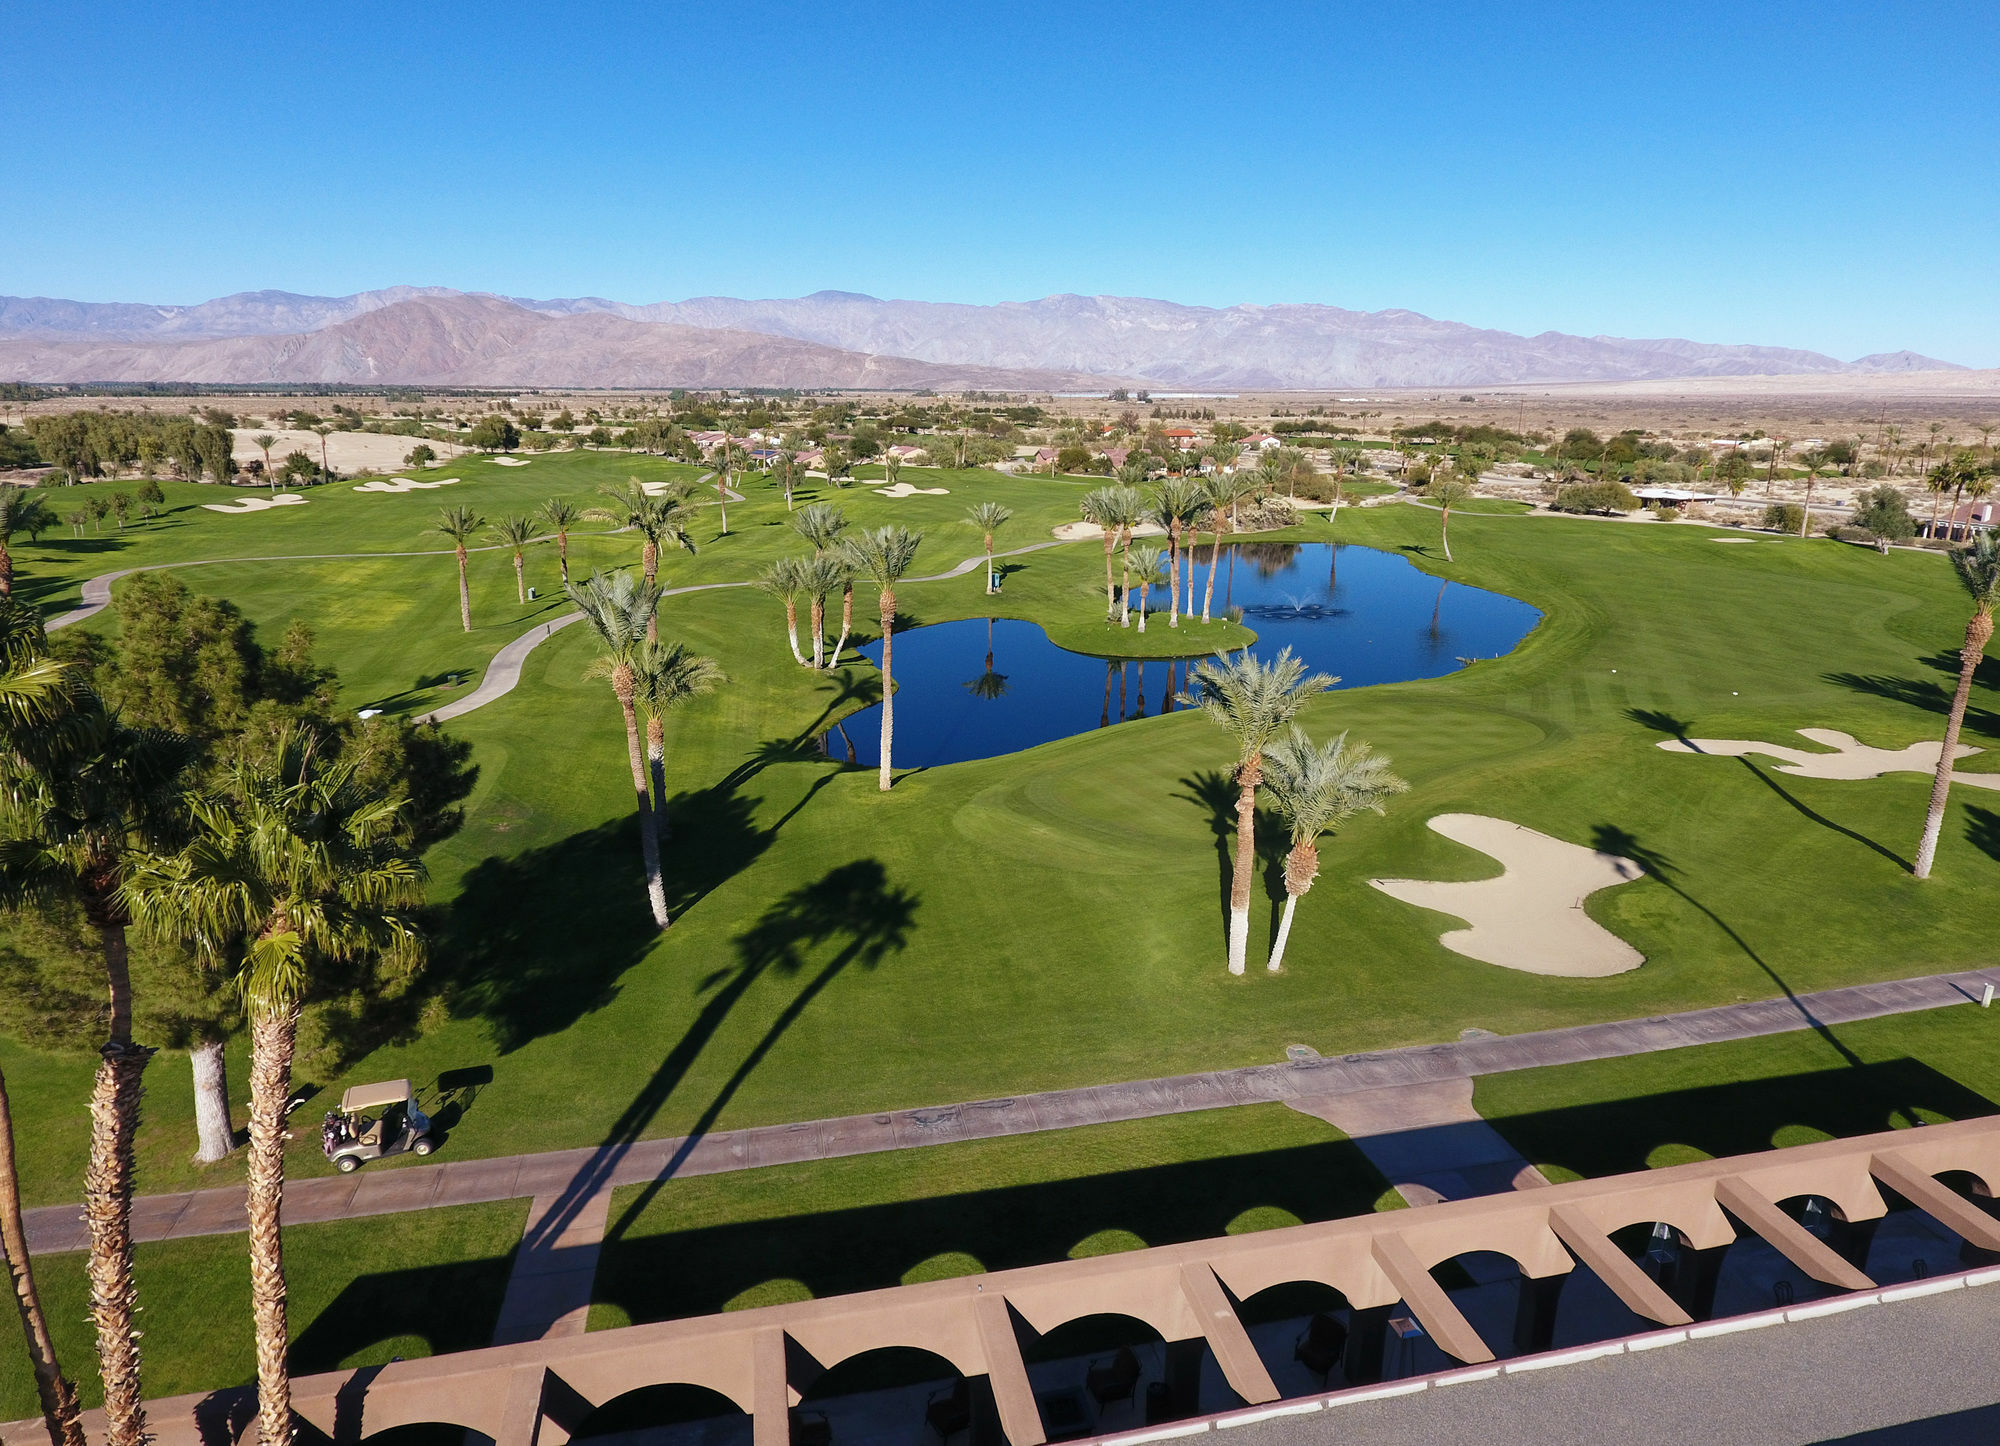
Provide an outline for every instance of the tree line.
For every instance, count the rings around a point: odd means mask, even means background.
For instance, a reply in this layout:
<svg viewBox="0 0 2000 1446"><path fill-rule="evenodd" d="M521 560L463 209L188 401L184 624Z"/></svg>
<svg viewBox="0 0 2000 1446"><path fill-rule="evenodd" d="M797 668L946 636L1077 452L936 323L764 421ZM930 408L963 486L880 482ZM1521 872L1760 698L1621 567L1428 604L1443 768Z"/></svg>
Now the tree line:
<svg viewBox="0 0 2000 1446"><path fill-rule="evenodd" d="M81 411L29 417L23 427L41 460L75 480L116 475L135 468L149 475L164 464L174 476L195 480L205 475L217 482L227 482L235 475L232 434L227 427L187 417L108 411Z"/></svg>

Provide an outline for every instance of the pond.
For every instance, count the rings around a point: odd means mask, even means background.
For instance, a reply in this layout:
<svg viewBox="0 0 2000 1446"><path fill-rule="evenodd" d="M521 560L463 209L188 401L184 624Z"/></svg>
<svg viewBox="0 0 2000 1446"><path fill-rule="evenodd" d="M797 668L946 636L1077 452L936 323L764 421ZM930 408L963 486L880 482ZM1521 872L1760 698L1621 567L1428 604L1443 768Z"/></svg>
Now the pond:
<svg viewBox="0 0 2000 1446"><path fill-rule="evenodd" d="M1216 573L1214 612L1240 606L1244 622L1259 635L1252 654L1270 660L1287 646L1313 670L1335 674L1345 688L1445 675L1475 659L1497 657L1513 649L1539 622L1540 611L1516 598L1426 575L1399 554L1346 544L1241 543L1224 546ZM1175 710L1197 659L1119 660L1077 654L1058 647L1033 622L987 618L928 625L895 635L895 762L920 767L998 756L1066 736ZM869 765L879 762L879 704L845 719L820 740L828 757ZM1166 587L1155 587L1148 630L1165 627ZM1209 548L1195 548L1197 598L1207 579ZM879 666L880 642L861 650Z"/></svg>

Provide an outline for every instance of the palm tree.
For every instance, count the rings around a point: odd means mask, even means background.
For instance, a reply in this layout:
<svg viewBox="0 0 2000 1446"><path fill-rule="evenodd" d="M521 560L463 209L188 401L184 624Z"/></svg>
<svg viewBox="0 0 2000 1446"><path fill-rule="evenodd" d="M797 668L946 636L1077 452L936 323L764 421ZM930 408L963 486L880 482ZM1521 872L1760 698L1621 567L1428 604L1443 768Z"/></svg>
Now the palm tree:
<svg viewBox="0 0 2000 1446"><path fill-rule="evenodd" d="M1472 488L1457 476L1448 476L1429 485L1426 489L1427 495L1439 505L1441 512L1441 541L1446 561L1454 562L1449 544L1448 533L1449 516L1453 506L1462 504L1473 496Z"/></svg>
<svg viewBox="0 0 2000 1446"><path fill-rule="evenodd" d="M270 455L270 449L276 442L276 437L268 433L259 433L250 440L263 452L264 472L272 493L275 494L275 476L272 470Z"/></svg>
<svg viewBox="0 0 2000 1446"><path fill-rule="evenodd" d="M1167 555L1159 547L1148 545L1127 550L1125 557L1125 587L1129 593L1131 574L1136 570L1139 583L1139 602L1137 631L1142 634L1146 631L1148 616L1147 606L1150 587L1156 583L1159 568Z"/></svg>
<svg viewBox="0 0 2000 1446"><path fill-rule="evenodd" d="M666 807L664 714L686 701L713 690L717 684L728 681L713 659L694 654L682 643L650 641L642 645L633 659L636 703L644 719L649 770L651 776L654 813L659 834L663 838L670 834Z"/></svg>
<svg viewBox="0 0 2000 1446"><path fill-rule="evenodd" d="M642 754L640 728L637 714L638 660L649 637L660 596L659 587L622 569L609 575L595 572L583 586L573 585L566 591L594 631L602 650L584 676L608 678L622 714L628 743L629 762L637 806L648 899L656 927L665 932L670 922L660 864L656 822L649 798L647 770Z"/></svg>
<svg viewBox="0 0 2000 1446"><path fill-rule="evenodd" d="M801 591L809 598L812 633L812 665L816 670L827 667L824 636L826 598L835 592L846 588L851 593L852 574L844 560L837 555L823 555L800 560L799 577Z"/></svg>
<svg viewBox="0 0 2000 1446"><path fill-rule="evenodd" d="M1948 459L1924 478L1926 490L1933 494L1933 509L1927 529L1927 536L1935 538L1938 534L1938 520L1945 493L1955 493L1960 486L1959 465L1956 459ZM1954 496L1954 523L1956 515L1956 496Z"/></svg>
<svg viewBox="0 0 2000 1446"><path fill-rule="evenodd" d="M1408 790L1408 783L1390 771L1390 759L1373 753L1365 742L1350 744L1344 732L1322 748L1314 746L1304 730L1295 725L1285 737L1267 745L1263 752L1268 765L1266 782L1292 836L1284 876L1287 897L1267 968L1275 973L1281 966L1297 903L1319 873L1318 839L1361 810L1383 813L1386 798Z"/></svg>
<svg viewBox="0 0 2000 1446"><path fill-rule="evenodd" d="M678 483L667 487L658 495L649 495L638 478L632 477L623 488L607 485L599 491L613 502L609 505L587 509L583 516L639 532L642 540L642 577L648 586L658 585L662 544L672 542L692 556L698 551L689 527L696 513L686 488ZM657 638L657 621L649 623L648 638Z"/></svg>
<svg viewBox="0 0 2000 1446"><path fill-rule="evenodd" d="M1079 500L1082 519L1099 526L1104 534L1107 621L1115 610L1112 559L1121 535L1138 520L1141 503L1138 493L1130 487L1108 486L1092 490Z"/></svg>
<svg viewBox="0 0 2000 1446"><path fill-rule="evenodd" d="M799 468L796 453L787 449L780 451L772 466L772 477L782 489L788 512L793 510L794 490L799 474Z"/></svg>
<svg viewBox="0 0 2000 1446"><path fill-rule="evenodd" d="M330 477L330 467L328 463L327 440L332 428L323 424L315 426L310 429L321 439L322 459L321 481L325 481Z"/></svg>
<svg viewBox="0 0 2000 1446"><path fill-rule="evenodd" d="M11 541L16 534L24 534L37 541L42 533L53 528L57 521L36 490L9 486L0 490L0 596L11 596L14 567L10 549Z"/></svg>
<svg viewBox="0 0 2000 1446"><path fill-rule="evenodd" d="M1307 674L1304 664L1286 649L1267 665L1246 651L1232 657L1221 654L1198 665L1192 674L1193 690L1181 700L1195 705L1235 738L1239 751L1233 777L1239 790L1236 812L1236 849L1230 904L1228 970L1235 975L1244 973L1248 934L1248 913L1255 856L1254 813L1264 748L1292 723L1308 699L1335 686L1339 679L1325 674Z"/></svg>
<svg viewBox="0 0 2000 1446"><path fill-rule="evenodd" d="M492 533L502 546L511 549L513 565L517 580L517 600L523 606L526 601L524 566L525 549L536 542L541 534L536 519L525 516L505 517L491 526Z"/></svg>
<svg viewBox="0 0 2000 1446"><path fill-rule="evenodd" d="M887 792L891 786L891 752L893 725L893 686L891 655L895 608L895 587L913 561L924 534L898 526L886 526L847 540L842 547L847 561L855 571L873 580L879 589L879 614L882 642L881 668L882 682L879 788Z"/></svg>
<svg viewBox="0 0 2000 1446"><path fill-rule="evenodd" d="M1210 622L1213 590L1220 553L1220 536L1223 514L1227 510L1229 529L1233 534L1236 529L1239 504L1254 493L1255 484L1251 477L1242 473L1226 473L1219 468L1203 479L1202 486L1212 516L1213 542L1210 567L1204 595L1202 621Z"/></svg>
<svg viewBox="0 0 2000 1446"><path fill-rule="evenodd" d="M788 639L796 662L803 667L810 665L800 648L797 619L797 598L805 586L804 570L807 560L799 557L783 557L771 563L755 584L762 590L784 602Z"/></svg>
<svg viewBox="0 0 2000 1446"><path fill-rule="evenodd" d="M729 534L726 506L734 474L747 458L743 448L726 439L717 449L711 461L716 470L716 486L721 516L721 534L725 536Z"/></svg>
<svg viewBox="0 0 2000 1446"><path fill-rule="evenodd" d="M1804 538L1809 534L1811 501L1817 481L1831 469L1832 465L1827 453L1821 449L1813 449L1802 454L1800 461L1804 464L1805 478L1805 493L1799 537Z"/></svg>
<svg viewBox="0 0 2000 1446"><path fill-rule="evenodd" d="M130 1215L143 1072L154 1051L132 1040L132 998L126 932L131 920L120 890L136 851L165 842L176 829L181 780L196 758L194 743L179 734L128 727L96 695L76 690L65 669L47 658L38 618L9 602L0 616L0 648L14 688L31 701L39 688L45 710L58 695L69 698L61 712L34 726L13 697L0 695L8 707L0 772L0 803L4 803L5 838L0 838L0 902L15 907L57 899L74 900L100 937L109 1007L109 1026L92 1089L90 1162L85 1179L85 1208L90 1237L89 1273L109 1439L113 1446L139 1446L147 1437L140 1387Z"/></svg>
<svg viewBox="0 0 2000 1446"><path fill-rule="evenodd" d="M1169 538L1170 602L1169 626L1177 629L1181 589L1181 574L1180 570L1182 530L1196 517L1204 504L1200 487L1189 478L1169 476L1159 484L1153 498L1152 519L1166 530Z"/></svg>
<svg viewBox="0 0 2000 1446"><path fill-rule="evenodd" d="M993 567L994 534L1013 516L1011 509L995 501L983 501L968 509L966 521L983 533L986 559L986 591L989 596L996 591Z"/></svg>
<svg viewBox="0 0 2000 1446"><path fill-rule="evenodd" d="M818 502L803 509L793 517L793 528L814 547L816 558L823 558L838 547L839 539L849 524L844 512L838 505ZM853 579L851 570L842 565L842 629L830 659L824 665L829 668L838 666L839 657L852 626ZM817 612L814 619L815 637L819 637L821 618ZM816 595L822 604L824 595Z"/></svg>
<svg viewBox="0 0 2000 1446"><path fill-rule="evenodd" d="M570 580L567 556L567 541L569 532L583 517L583 510L574 502L565 498L552 498L545 502L540 510L541 521L555 534L558 546L562 585L566 588Z"/></svg>
<svg viewBox="0 0 2000 1446"><path fill-rule="evenodd" d="M252 1054L247 1206L260 1437L278 1444L293 1438L281 1217L291 1073L301 1007L330 966L372 958L411 969L424 953L411 913L423 900L424 867L402 839L404 796L369 785L359 774L360 757L324 761L318 733L303 727L282 736L276 757L263 763L236 760L223 791L188 798L192 837L182 850L149 856L135 866L122 892L129 908L149 932L189 944L207 964L232 974L249 1013Z"/></svg>
<svg viewBox="0 0 2000 1446"><path fill-rule="evenodd" d="M484 520L464 505L442 509L433 530L453 540L457 564L458 586L462 628L469 633L472 627L467 570L467 543L484 524Z"/></svg>
<svg viewBox="0 0 2000 1446"><path fill-rule="evenodd" d="M1994 630L1993 610L2000 601L2000 538L1990 533L1978 537L1969 547L1951 553L1956 573L1974 606L1966 626L1959 677L1947 719L1925 823L1913 871L1917 879L1929 878L1943 823L1957 744L1974 677Z"/></svg>

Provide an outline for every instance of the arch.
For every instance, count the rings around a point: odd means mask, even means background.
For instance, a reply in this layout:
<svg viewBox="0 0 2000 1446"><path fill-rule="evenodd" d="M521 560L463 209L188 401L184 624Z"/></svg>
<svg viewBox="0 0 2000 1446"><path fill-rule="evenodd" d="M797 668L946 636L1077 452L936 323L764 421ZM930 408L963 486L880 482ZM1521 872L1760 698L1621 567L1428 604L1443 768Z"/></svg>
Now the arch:
<svg viewBox="0 0 2000 1446"><path fill-rule="evenodd" d="M1591 1220L1608 1236L1638 1225L1651 1226L1662 1223L1670 1225L1691 1248L1702 1249L1727 1245L1737 1232L1711 1194L1697 1199L1680 1190L1669 1195L1618 1197L1592 1203Z"/></svg>
<svg viewBox="0 0 2000 1446"><path fill-rule="evenodd" d="M1357 1313L1346 1294L1320 1280L1307 1279L1274 1284L1235 1304L1236 1314L1279 1394L1287 1399L1304 1396L1351 1384L1348 1346Z"/></svg>
<svg viewBox="0 0 2000 1446"><path fill-rule="evenodd" d="M363 1438L363 1446L472 1446L476 1443L492 1446L493 1438L479 1431L446 1421L417 1421L389 1427Z"/></svg>
<svg viewBox="0 0 2000 1446"><path fill-rule="evenodd" d="M802 1405L856 1393L960 1380L966 1375L951 1360L933 1350L913 1345L888 1345L859 1351L829 1365L813 1380L798 1386Z"/></svg>
<svg viewBox="0 0 2000 1446"><path fill-rule="evenodd" d="M1151 1345L1164 1342L1168 1337L1151 1322L1126 1312L1105 1311L1073 1317L1037 1334L1036 1340L1022 1345L1022 1361L1030 1366L1118 1349L1122 1346Z"/></svg>
<svg viewBox="0 0 2000 1446"><path fill-rule="evenodd" d="M571 1440L716 1419L739 1419L747 1433L751 1418L731 1398L711 1388L684 1382L666 1382L633 1388L598 1405L571 1432Z"/></svg>

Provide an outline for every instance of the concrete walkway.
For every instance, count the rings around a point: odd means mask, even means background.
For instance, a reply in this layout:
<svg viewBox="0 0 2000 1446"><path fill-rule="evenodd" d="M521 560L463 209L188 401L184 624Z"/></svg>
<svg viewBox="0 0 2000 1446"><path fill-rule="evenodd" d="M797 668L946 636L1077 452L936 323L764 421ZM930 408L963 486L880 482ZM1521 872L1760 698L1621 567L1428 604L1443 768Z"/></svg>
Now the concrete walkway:
<svg viewBox="0 0 2000 1446"><path fill-rule="evenodd" d="M535 1197L497 1319L492 1345L497 1346L585 1333L593 1282L608 1218L610 1190L602 1190L589 1197L578 1210L566 1209L561 1192Z"/></svg>
<svg viewBox="0 0 2000 1446"><path fill-rule="evenodd" d="M1474 1081L1467 1077L1375 1090L1292 1099L1287 1103L1294 1109L1327 1121L1349 1136L1411 1207L1548 1184L1546 1178L1478 1114L1473 1104Z"/></svg>
<svg viewBox="0 0 2000 1446"><path fill-rule="evenodd" d="M365 1169L357 1174L297 1180L287 1187L284 1219L291 1225L507 1199L561 1195L571 1216L601 1192L620 1185L1168 1115L1263 1102L1317 1101L1367 1092L1771 1035L1974 1002L1988 983L2000 986L1999 966L1988 970L1919 977L1642 1019L1597 1024L994 1099L528 1155ZM134 1239L145 1241L241 1231L245 1228L243 1190L237 1186L136 1199L133 1214ZM27 1211L28 1242L37 1253L83 1249L87 1240L78 1205ZM1431 1177L1438 1170L1421 1163L1389 1172Z"/></svg>

